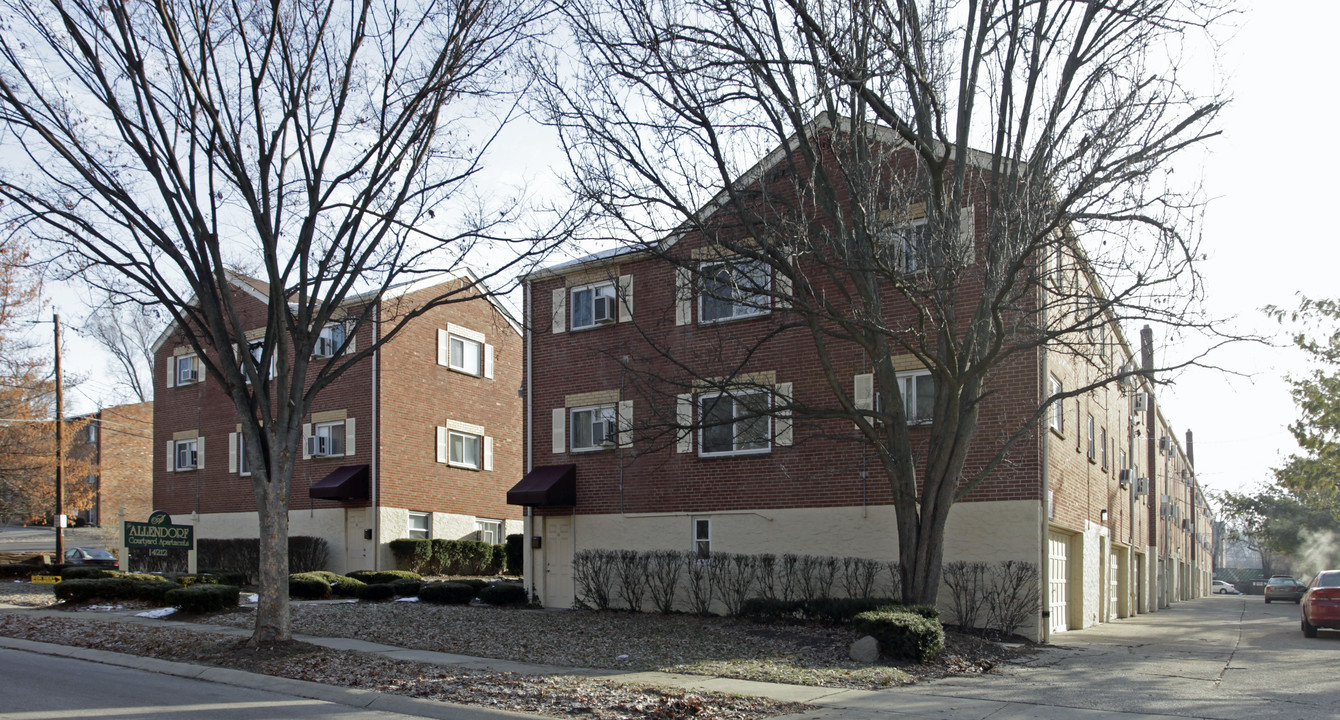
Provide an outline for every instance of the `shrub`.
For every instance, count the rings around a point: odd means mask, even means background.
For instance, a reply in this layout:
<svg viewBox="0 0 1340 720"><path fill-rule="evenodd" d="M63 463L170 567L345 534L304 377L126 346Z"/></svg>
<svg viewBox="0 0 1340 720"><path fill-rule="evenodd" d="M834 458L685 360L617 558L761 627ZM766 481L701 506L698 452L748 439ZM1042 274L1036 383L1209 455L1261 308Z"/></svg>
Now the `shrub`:
<svg viewBox="0 0 1340 720"><path fill-rule="evenodd" d="M897 606L897 602L891 599L881 598L859 597L855 598L820 598L804 604L804 612L808 617L832 624L844 624L863 613Z"/></svg>
<svg viewBox="0 0 1340 720"><path fill-rule="evenodd" d="M917 604L903 606L906 611L920 616L927 619L939 621L941 617L941 613L938 607L933 605Z"/></svg>
<svg viewBox="0 0 1340 720"><path fill-rule="evenodd" d="M751 620L762 621L777 621L789 619L796 619L803 615L803 602L795 600L784 600L773 597L753 597L742 602L740 615Z"/></svg>
<svg viewBox="0 0 1340 720"><path fill-rule="evenodd" d="M845 557L841 559L842 585L848 598L868 598L874 593L876 579L880 571L881 565L879 561L866 558Z"/></svg>
<svg viewBox="0 0 1340 720"><path fill-rule="evenodd" d="M198 563L200 567L211 568L214 573L225 573L241 575L243 580L242 584L247 584L259 574L259 538L206 538L197 540ZM289 568L294 574L322 568L329 564L329 546L325 539L311 536L293 536L288 539Z"/></svg>
<svg viewBox="0 0 1340 720"><path fill-rule="evenodd" d="M172 589L165 594L164 600L167 604L175 606L186 612L201 613L222 610L238 605L240 591L237 586L224 585L198 584L190 587Z"/></svg>
<svg viewBox="0 0 1340 720"><path fill-rule="evenodd" d="M200 571L197 575L179 575L178 577L194 578L190 584L201 583L235 585L241 587L249 584L247 574L216 569Z"/></svg>
<svg viewBox="0 0 1340 720"><path fill-rule="evenodd" d="M66 567L60 571L61 577L65 579L82 579L115 578L121 576L121 572L107 568L100 567L75 565Z"/></svg>
<svg viewBox="0 0 1340 720"><path fill-rule="evenodd" d="M479 591L478 597L482 602L492 605L507 605L526 604L528 600L527 592L522 585L514 583L493 583Z"/></svg>
<svg viewBox="0 0 1340 720"><path fill-rule="evenodd" d="M593 549L576 552L573 561L573 576L575 587L575 598L579 606L592 607L598 610L610 609L614 583L615 551Z"/></svg>
<svg viewBox="0 0 1340 720"><path fill-rule="evenodd" d="M455 542L454 556L457 564L449 570L455 574L468 575L480 575L497 574L489 572L493 566L494 545L480 541L465 540Z"/></svg>
<svg viewBox="0 0 1340 720"><path fill-rule="evenodd" d="M505 573L512 575L519 575L523 573L525 536L519 533L506 536L504 549L505 557Z"/></svg>
<svg viewBox="0 0 1340 720"><path fill-rule="evenodd" d="M614 566L615 570L614 576L617 583L617 594L629 610L640 611L647 587L650 554L631 550L620 550L615 552Z"/></svg>
<svg viewBox="0 0 1340 720"><path fill-rule="evenodd" d="M359 598L366 601L384 601L392 599L396 596L396 590L392 583L377 583L375 584L367 584L359 591Z"/></svg>
<svg viewBox="0 0 1340 720"><path fill-rule="evenodd" d="M944 634L942 625L936 621L911 612L895 610L879 610L859 614L854 619L854 624L858 632L873 636L879 642L882 654L892 657L909 659L921 663L928 662L944 648Z"/></svg>
<svg viewBox="0 0 1340 720"><path fill-rule="evenodd" d="M320 578L328 583L332 594L338 597L357 597L366 584L356 579L326 571L314 571L306 573Z"/></svg>
<svg viewBox="0 0 1340 720"><path fill-rule="evenodd" d="M33 575L55 574L60 575L64 566L35 564L28 564L8 564L0 565L0 579L26 579Z"/></svg>
<svg viewBox="0 0 1340 720"><path fill-rule="evenodd" d="M675 602L676 590L685 565L688 560L685 553L671 550L651 551L648 569L648 591L653 605L660 613L667 614L673 611Z"/></svg>
<svg viewBox="0 0 1340 720"><path fill-rule="evenodd" d="M710 615L713 599L713 587L711 571L711 563L702 561L695 556L689 559L686 569L688 597L691 609L696 613L702 615Z"/></svg>
<svg viewBox="0 0 1340 720"><path fill-rule="evenodd" d="M388 544L399 568L418 573L427 573L433 557L432 541L427 539L411 539L407 538L393 540Z"/></svg>
<svg viewBox="0 0 1340 720"><path fill-rule="evenodd" d="M360 570L348 573L347 577L360 581L366 584L379 584L390 583L400 580L411 580L416 581L421 580L421 576L415 572L399 570L379 571Z"/></svg>
<svg viewBox="0 0 1340 720"><path fill-rule="evenodd" d="M164 580L157 582L149 581L133 582L130 588L136 599L159 605L167 605L166 594L173 590L182 588L183 586L175 582Z"/></svg>
<svg viewBox="0 0 1340 720"><path fill-rule="evenodd" d="M1038 605L1039 597L1037 564L1013 560L996 563L992 570L986 604L988 625L1006 635L1012 635L1023 624L1033 617Z"/></svg>
<svg viewBox="0 0 1340 720"><path fill-rule="evenodd" d="M330 552L328 542L323 538L306 536L288 537L289 568L293 572L302 572L318 570L329 565Z"/></svg>
<svg viewBox="0 0 1340 720"><path fill-rule="evenodd" d="M711 559L711 563L714 567L710 575L715 592L724 605L728 615L739 616L744 602L751 597L755 589L758 563L755 555L729 553L717 553Z"/></svg>
<svg viewBox="0 0 1340 720"><path fill-rule="evenodd" d="M493 544L489 546L491 548L490 561L486 574L492 576L500 575L504 573L506 568L506 560L507 546L504 544Z"/></svg>
<svg viewBox="0 0 1340 720"><path fill-rule="evenodd" d="M419 580L404 579L388 583L392 588L396 595L403 597L412 597L418 595L421 587L424 583Z"/></svg>
<svg viewBox="0 0 1340 720"><path fill-rule="evenodd" d="M324 578L312 573L300 573L289 575L289 593L292 598L313 600L329 598L332 593L331 586Z"/></svg>
<svg viewBox="0 0 1340 720"><path fill-rule="evenodd" d="M450 581L425 583L420 589L418 595L421 601L439 604L468 604L476 595L476 591L472 586L459 582Z"/></svg>
<svg viewBox="0 0 1340 720"><path fill-rule="evenodd" d="M965 632L978 628L985 608L987 589L989 565L984 562L955 561L944 565L943 572L945 586L949 589L952 610L960 629Z"/></svg>
<svg viewBox="0 0 1340 720"><path fill-rule="evenodd" d="M110 600L132 599L133 595L131 587L134 582L120 578L94 578L65 580L53 586L53 593L58 601L82 602L95 599Z"/></svg>
<svg viewBox="0 0 1340 720"><path fill-rule="evenodd" d="M476 596L486 587L490 584L489 581L477 578L463 578L452 581L469 586L474 590Z"/></svg>

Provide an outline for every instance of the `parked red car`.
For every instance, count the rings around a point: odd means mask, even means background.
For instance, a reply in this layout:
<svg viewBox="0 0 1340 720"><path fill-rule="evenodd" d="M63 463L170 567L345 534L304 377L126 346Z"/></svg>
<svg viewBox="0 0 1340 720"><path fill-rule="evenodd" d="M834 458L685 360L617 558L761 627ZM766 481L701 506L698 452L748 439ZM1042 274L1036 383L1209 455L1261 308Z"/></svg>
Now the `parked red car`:
<svg viewBox="0 0 1340 720"><path fill-rule="evenodd" d="M1301 628L1305 637L1312 638L1316 637L1319 628L1340 629L1340 570L1331 570L1318 573L1309 587L1301 602Z"/></svg>

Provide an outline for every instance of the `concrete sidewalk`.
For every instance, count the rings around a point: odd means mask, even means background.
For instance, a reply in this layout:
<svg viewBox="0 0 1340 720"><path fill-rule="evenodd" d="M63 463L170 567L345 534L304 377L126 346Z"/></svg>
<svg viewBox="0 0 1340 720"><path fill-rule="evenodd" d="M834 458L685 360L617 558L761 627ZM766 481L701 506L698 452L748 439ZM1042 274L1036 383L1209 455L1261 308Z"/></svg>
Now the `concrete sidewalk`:
<svg viewBox="0 0 1340 720"><path fill-rule="evenodd" d="M530 675L560 675L586 677L627 684L758 697L810 705L812 709L786 719L849 718L855 720L896 717L931 718L949 720L1093 720L1189 717L1183 714L1153 714L1114 709L1088 709L1017 698L1010 700L985 698L963 691L981 678L964 678L938 692L935 683L878 690L846 690L650 671L632 672L517 662L405 648L351 639L295 635L296 640L333 649L375 654L393 659ZM71 657L266 690L349 705L433 717L476 719L537 717L349 689L244 672L0 637L0 647ZM143 617L126 612L77 614L77 618L249 637L251 630ZM69 612L0 606L0 612L20 613L32 617L73 617ZM1068 654L1062 648L1044 649L1032 664L1048 664Z"/></svg>

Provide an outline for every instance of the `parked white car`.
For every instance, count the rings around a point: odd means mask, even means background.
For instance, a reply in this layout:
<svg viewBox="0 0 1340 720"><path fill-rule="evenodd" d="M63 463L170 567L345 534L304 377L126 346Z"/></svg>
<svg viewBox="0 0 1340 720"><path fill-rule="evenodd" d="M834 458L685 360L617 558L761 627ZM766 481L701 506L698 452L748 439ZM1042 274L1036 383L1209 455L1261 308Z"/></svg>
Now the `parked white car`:
<svg viewBox="0 0 1340 720"><path fill-rule="evenodd" d="M1242 594L1235 586L1225 581L1219 580L1214 580L1212 583L1212 592L1216 594Z"/></svg>

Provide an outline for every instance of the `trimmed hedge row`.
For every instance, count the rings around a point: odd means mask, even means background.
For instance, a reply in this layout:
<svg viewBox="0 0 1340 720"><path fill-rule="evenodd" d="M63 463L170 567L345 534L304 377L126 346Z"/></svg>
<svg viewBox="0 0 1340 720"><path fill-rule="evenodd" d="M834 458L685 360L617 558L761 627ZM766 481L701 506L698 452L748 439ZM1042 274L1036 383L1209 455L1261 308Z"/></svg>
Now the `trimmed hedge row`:
<svg viewBox="0 0 1340 720"><path fill-rule="evenodd" d="M815 620L832 624L845 624L862 613L880 610L894 609L913 613L932 620L939 620L940 612L937 607L928 605L914 605L906 606L896 599L884 598L818 598L811 600L783 600L776 598L753 597L742 603L740 616L761 621L775 621L793 619Z"/></svg>
<svg viewBox="0 0 1340 720"><path fill-rule="evenodd" d="M360 570L347 573L347 577L358 580L368 585L390 583L401 580L407 580L418 581L422 579L418 573L400 570L378 571Z"/></svg>
<svg viewBox="0 0 1340 720"><path fill-rule="evenodd" d="M421 539L395 539L388 544L400 567L422 575L498 575L506 558L506 546L468 540Z"/></svg>
<svg viewBox="0 0 1340 720"><path fill-rule="evenodd" d="M197 584L187 587L179 587L167 591L164 596L165 603L181 608L185 612L201 613L217 611L238 606L241 590L234 585Z"/></svg>
<svg viewBox="0 0 1340 720"><path fill-rule="evenodd" d="M934 658L944 647L944 631L940 622L906 610L885 609L861 613L855 616L853 623L857 631L874 637L879 643L881 653L892 658L905 658L922 664Z"/></svg>
<svg viewBox="0 0 1340 720"><path fill-rule="evenodd" d="M519 605L526 604L529 600L526 590L522 585L514 583L492 583L478 591L478 597L484 603L497 606L502 605Z"/></svg>
<svg viewBox="0 0 1340 720"><path fill-rule="evenodd" d="M437 604L469 604L479 592L471 585L463 582L447 581L425 583L419 590L418 597L420 601Z"/></svg>
<svg viewBox="0 0 1340 720"><path fill-rule="evenodd" d="M216 574L227 574L240 575L244 580L241 584L245 585L258 576L260 563L259 538L208 539L203 538L196 541L198 566ZM294 536L288 538L289 570L294 573L317 571L329 565L329 546L325 539L311 536Z"/></svg>

